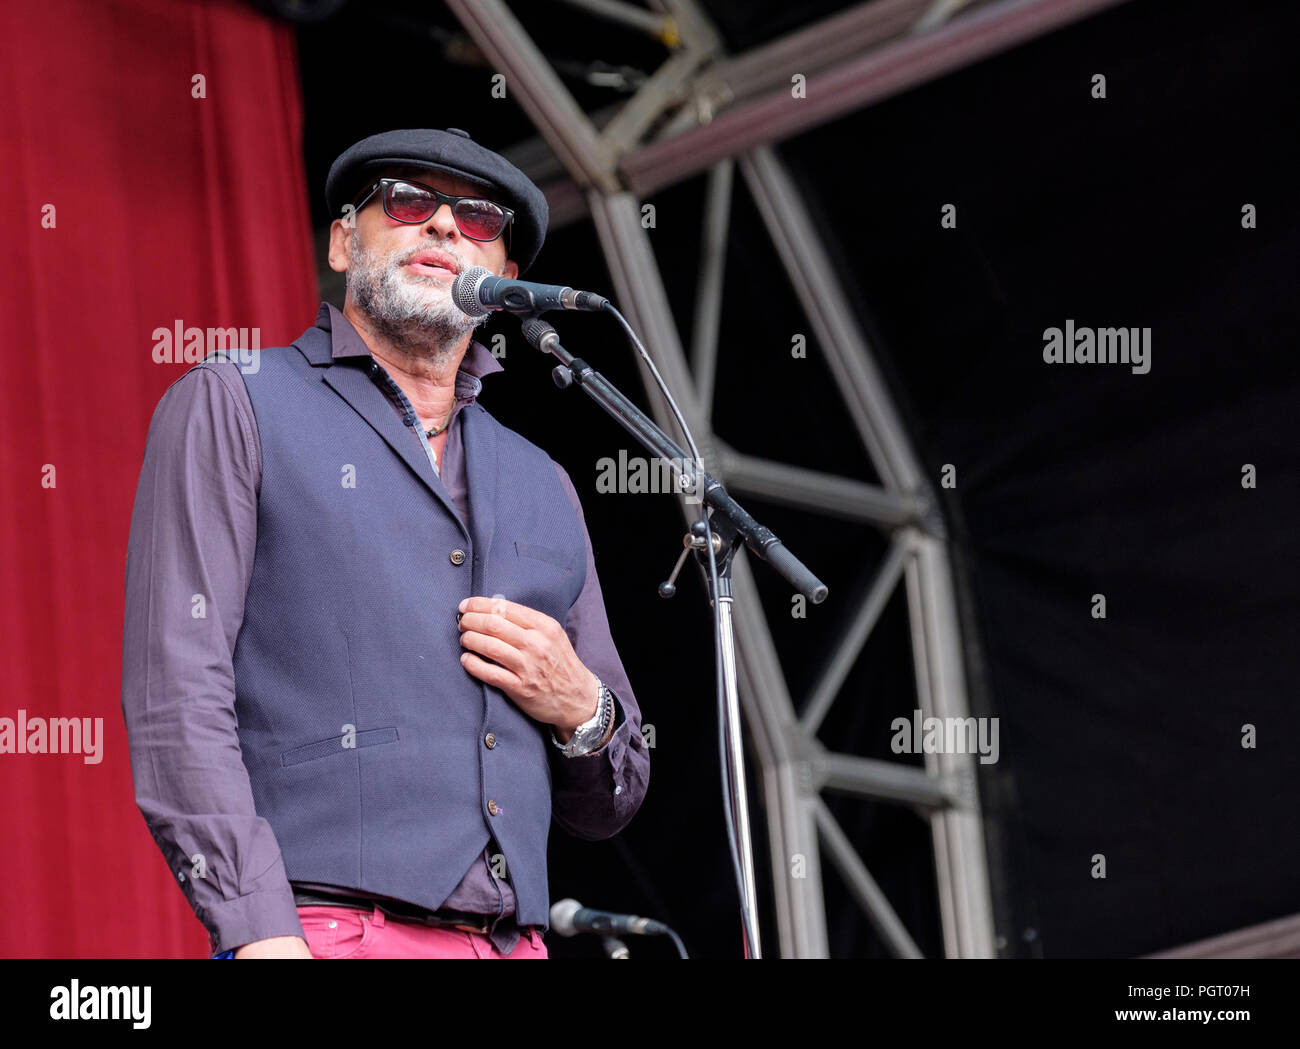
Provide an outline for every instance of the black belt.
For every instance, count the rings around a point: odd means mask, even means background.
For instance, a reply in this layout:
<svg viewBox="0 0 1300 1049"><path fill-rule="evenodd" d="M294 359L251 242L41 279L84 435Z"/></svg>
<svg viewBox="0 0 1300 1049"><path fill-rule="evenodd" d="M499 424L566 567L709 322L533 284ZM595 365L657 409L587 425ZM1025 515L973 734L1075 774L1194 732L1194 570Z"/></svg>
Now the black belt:
<svg viewBox="0 0 1300 1049"><path fill-rule="evenodd" d="M464 931L485 934L490 931L491 916L442 908L433 911L403 902L394 900L329 894L318 890L307 890L294 885L292 889L295 905L304 906L322 905L337 906L369 911L377 908L385 914L398 920L419 922L428 925L453 927Z"/></svg>

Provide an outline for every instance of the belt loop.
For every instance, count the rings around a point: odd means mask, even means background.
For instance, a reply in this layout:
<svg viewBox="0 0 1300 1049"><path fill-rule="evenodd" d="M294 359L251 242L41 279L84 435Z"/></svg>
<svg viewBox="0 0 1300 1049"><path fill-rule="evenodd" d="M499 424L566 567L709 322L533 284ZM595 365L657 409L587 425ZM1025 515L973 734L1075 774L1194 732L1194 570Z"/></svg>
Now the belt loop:
<svg viewBox="0 0 1300 1049"><path fill-rule="evenodd" d="M372 925L376 928L383 928L385 924L385 915L379 907L375 906L372 911L371 916Z"/></svg>

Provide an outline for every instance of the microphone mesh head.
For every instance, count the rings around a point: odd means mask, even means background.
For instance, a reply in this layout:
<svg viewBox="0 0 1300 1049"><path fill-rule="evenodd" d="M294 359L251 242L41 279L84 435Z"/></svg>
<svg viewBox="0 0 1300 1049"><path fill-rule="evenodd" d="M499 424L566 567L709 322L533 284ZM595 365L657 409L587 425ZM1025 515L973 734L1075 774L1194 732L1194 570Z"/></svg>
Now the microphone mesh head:
<svg viewBox="0 0 1300 1049"><path fill-rule="evenodd" d="M553 904L550 911L550 929L562 935L568 937L575 935L577 931L573 924L574 917L581 908L581 903L571 898L566 898Z"/></svg>
<svg viewBox="0 0 1300 1049"><path fill-rule="evenodd" d="M493 275L486 267L471 267L458 274L453 283L452 292L453 301L460 310L471 317L482 317L492 311L482 305L478 297L478 289L484 279Z"/></svg>

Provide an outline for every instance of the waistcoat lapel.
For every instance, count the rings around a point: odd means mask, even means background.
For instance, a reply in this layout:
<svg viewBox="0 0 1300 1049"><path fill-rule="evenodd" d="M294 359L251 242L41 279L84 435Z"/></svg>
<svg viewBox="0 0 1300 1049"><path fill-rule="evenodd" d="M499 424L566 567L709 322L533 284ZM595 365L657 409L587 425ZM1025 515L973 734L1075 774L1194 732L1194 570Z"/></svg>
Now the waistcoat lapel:
<svg viewBox="0 0 1300 1049"><path fill-rule="evenodd" d="M471 536L475 553L473 579L475 594L482 594L488 554L495 532L495 510L501 478L500 448L498 436L485 410L475 403L460 410L460 421L466 472Z"/></svg>
<svg viewBox="0 0 1300 1049"><path fill-rule="evenodd" d="M389 445L420 479L464 532L465 526L445 490L434 474L426 453L421 450L411 430L402 423L400 414L364 368L344 363L334 363L324 369L324 379Z"/></svg>

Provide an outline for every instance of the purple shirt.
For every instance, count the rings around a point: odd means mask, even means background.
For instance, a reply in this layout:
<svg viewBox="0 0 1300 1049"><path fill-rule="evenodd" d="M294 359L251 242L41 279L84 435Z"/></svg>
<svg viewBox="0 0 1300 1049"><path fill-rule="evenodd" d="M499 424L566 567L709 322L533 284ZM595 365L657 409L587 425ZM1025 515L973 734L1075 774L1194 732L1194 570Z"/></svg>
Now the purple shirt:
<svg viewBox="0 0 1300 1049"><path fill-rule="evenodd" d="M164 855L189 857L195 849L206 856L236 858L240 872L261 873L247 884L221 885L213 878L179 880L200 919L233 906L249 925L282 923L293 898L273 833L256 814L234 727L235 681L230 667L256 548L261 448L252 404L235 362L204 362L179 377L164 394L152 420L133 514L127 562L122 701L132 750L136 798ZM648 784L649 754L635 729L640 711L612 641L580 500L566 472L556 463L555 469L583 527L587 561L586 584L564 621L567 635L583 663L618 667L604 682L616 696L616 730L609 744L593 755L553 761L553 815L557 823L576 836L598 841L622 830L640 805ZM478 399L482 377L504 368L482 344L471 340L455 380L455 405L437 475L464 521L469 522L468 487L460 428L460 409ZM507 955L519 939L509 872L497 879L491 867L492 840L442 905L447 908L492 916L491 939ZM229 649L219 661L206 651L187 651L186 633L164 609L177 607L168 594L202 578L217 596L214 611ZM333 358L371 354L363 340L339 310L323 302L316 324L331 331ZM372 375L432 459L432 450L408 399L380 364ZM189 710L159 710L149 704L149 687L170 675L183 681ZM346 895L348 886L319 886Z"/></svg>

